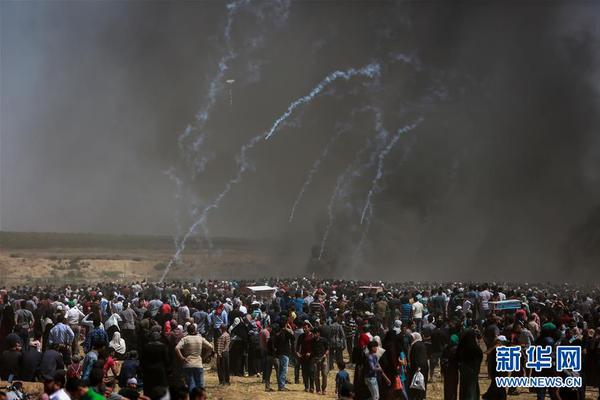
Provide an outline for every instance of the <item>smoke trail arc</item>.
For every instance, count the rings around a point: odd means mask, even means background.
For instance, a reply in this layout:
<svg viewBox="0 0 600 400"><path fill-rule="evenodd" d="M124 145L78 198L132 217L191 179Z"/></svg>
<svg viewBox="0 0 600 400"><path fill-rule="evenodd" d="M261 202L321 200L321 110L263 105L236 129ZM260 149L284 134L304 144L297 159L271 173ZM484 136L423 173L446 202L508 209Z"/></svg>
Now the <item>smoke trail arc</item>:
<svg viewBox="0 0 600 400"><path fill-rule="evenodd" d="M242 180L244 173L250 166L247 156L248 151L261 142L270 138L276 133L278 127L288 118L292 115L293 111L302 105L309 103L327 87L335 81L340 79L349 80L354 77L361 76L372 79L380 75L380 66L376 63L372 63L360 69L353 68L343 71L338 70L331 73L320 82L306 95L297 99L290 104L284 113L279 116L272 125L265 133L255 136L248 142L242 146L237 157L238 170L235 176L227 182L223 191L219 193L212 203L206 206L201 213L199 217L189 228L185 234L180 240L175 252L161 275L160 282L163 282L171 267L181 256L186 246L187 240L196 233L197 228L206 222L209 213L214 209L218 208L223 200L235 185L239 184Z"/></svg>
<svg viewBox="0 0 600 400"><path fill-rule="evenodd" d="M333 226L334 219L333 210L334 204L339 195L346 177L350 171L351 165L349 165L343 173L339 175L336 181L336 185L332 194L329 201L327 210L328 212L328 223L322 238L318 260L321 260L324 253L325 246L331 229Z"/></svg>
<svg viewBox="0 0 600 400"><path fill-rule="evenodd" d="M250 0L238 0L230 2L226 5L227 11L227 21L224 29L225 45L227 50L221 57L217 65L217 70L209 85L209 89L206 98L205 103L195 115L196 121L194 125L188 125L182 134L178 137L178 145L189 162L193 154L198 152L206 138L206 133L200 132L192 144L192 153L186 152L185 143L186 139L192 135L195 131L201 131L204 127L216 102L218 93L222 82L231 62L235 59L236 55L231 42L231 32L235 16L240 6L247 4ZM194 163L199 172L202 172L206 164L202 158L199 163Z"/></svg>
<svg viewBox="0 0 600 400"><path fill-rule="evenodd" d="M278 118L275 121L270 129L265 134L265 139L270 139L275 133L280 124L284 122L293 112L298 107L309 102L320 93L330 84L336 80L340 79L349 80L353 77L358 76L364 76L370 78L374 78L380 74L380 65L376 63L373 63L359 69L352 68L345 71L335 71L322 80L319 84L312 89L310 93L296 100L289 105L287 110Z"/></svg>
<svg viewBox="0 0 600 400"><path fill-rule="evenodd" d="M342 134L348 132L348 128L344 128L339 130L334 134L330 140L324 148L320 156L314 161L313 165L308 174L292 206L289 219L289 222L292 222L294 218L296 209L303 198L304 194L308 187L312 182L313 177L319 170L320 166L322 162L327 156L331 147L337 140Z"/></svg>
<svg viewBox="0 0 600 400"><path fill-rule="evenodd" d="M415 122L400 129L397 132L392 138L386 147L379 153L377 171L375 177L374 177L363 208L361 215L360 223L363 224L367 211L371 205L371 200L379 182L383 175L384 169L384 162L386 157L396 144L402 135L409 131L415 129L423 120L422 116L415 121Z"/></svg>

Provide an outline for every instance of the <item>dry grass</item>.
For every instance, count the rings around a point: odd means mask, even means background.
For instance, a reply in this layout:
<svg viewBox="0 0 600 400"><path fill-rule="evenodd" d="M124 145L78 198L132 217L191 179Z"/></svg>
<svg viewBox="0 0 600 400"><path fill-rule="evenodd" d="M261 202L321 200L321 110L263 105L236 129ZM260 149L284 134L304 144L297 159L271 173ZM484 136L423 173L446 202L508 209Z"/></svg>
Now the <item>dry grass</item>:
<svg viewBox="0 0 600 400"><path fill-rule="evenodd" d="M215 369L205 370L205 382L210 399L218 400L243 399L261 400L282 399L306 400L317 399L336 399L334 392L334 381L336 370L330 371L328 378L328 384L327 395L323 396L304 392L303 384L288 384L289 392L265 392L264 387L259 377L231 377L231 386L219 386ZM427 399L436 400L443 400L443 384L438 374L428 386ZM33 394L35 399L43 390L42 383L31 383L27 382L24 384L26 392ZM527 399L534 400L536 396L521 388L519 394L515 396L510 396L509 399ZM481 393L485 392L489 383L488 377L480 374L480 383ZM586 400L595 400L599 392L595 389L586 392ZM289 368L287 375L293 379L293 368ZM5 386L7 382L0 382L0 386ZM274 376L270 378L275 387ZM349 370L351 377L353 373Z"/></svg>

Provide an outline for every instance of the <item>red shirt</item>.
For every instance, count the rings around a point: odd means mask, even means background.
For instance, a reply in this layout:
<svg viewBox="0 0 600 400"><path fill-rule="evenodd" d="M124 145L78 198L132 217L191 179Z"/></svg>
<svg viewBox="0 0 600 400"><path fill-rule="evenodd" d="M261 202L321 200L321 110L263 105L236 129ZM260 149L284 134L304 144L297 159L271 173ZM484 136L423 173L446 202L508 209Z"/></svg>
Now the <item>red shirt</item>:
<svg viewBox="0 0 600 400"><path fill-rule="evenodd" d="M310 332L306 333L303 333L299 339L299 352L303 358L307 358L307 354L312 353L312 350L313 334Z"/></svg>

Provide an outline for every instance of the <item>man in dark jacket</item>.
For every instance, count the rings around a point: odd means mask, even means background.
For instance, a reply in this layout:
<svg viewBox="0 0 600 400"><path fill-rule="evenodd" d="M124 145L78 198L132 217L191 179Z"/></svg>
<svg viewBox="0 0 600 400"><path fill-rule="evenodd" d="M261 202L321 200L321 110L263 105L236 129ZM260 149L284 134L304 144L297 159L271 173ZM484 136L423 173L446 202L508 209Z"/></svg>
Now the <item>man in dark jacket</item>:
<svg viewBox="0 0 600 400"><path fill-rule="evenodd" d="M39 372L39 369L42 358L42 352L38 351L35 347L31 346L30 345L29 349L22 352L22 356L21 369L19 379L26 381L34 381Z"/></svg>
<svg viewBox="0 0 600 400"><path fill-rule="evenodd" d="M279 360L278 390L281 391L289 391L289 389L285 387L286 382L288 365L294 338L292 327L287 323L283 329L273 330L274 335L273 340L273 344L275 352Z"/></svg>
<svg viewBox="0 0 600 400"><path fill-rule="evenodd" d="M314 380L317 393L325 394L327 385L328 364L327 359L329 352L329 345L327 339L321 336L321 328L315 328L313 331L312 347L311 362L313 366Z"/></svg>
<svg viewBox="0 0 600 400"><path fill-rule="evenodd" d="M168 355L168 351L166 345L160 341L161 336L159 331L153 331L150 335L150 339L149 343L145 345L142 351L140 359L140 365L142 370L144 382L144 394L152 399L161 397L167 392L168 386L168 373L167 368L171 364Z"/></svg>
<svg viewBox="0 0 600 400"><path fill-rule="evenodd" d="M58 370L64 369L64 362L62 354L58 350L58 345L54 344L43 353L39 369L41 377L48 376L54 376Z"/></svg>

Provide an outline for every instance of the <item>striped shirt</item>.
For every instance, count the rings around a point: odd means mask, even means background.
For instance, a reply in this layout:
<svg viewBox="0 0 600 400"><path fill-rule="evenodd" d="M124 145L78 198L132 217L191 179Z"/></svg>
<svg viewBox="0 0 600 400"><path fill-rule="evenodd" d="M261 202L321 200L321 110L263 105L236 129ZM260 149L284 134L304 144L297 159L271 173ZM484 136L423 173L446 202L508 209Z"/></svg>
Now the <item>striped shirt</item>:
<svg viewBox="0 0 600 400"><path fill-rule="evenodd" d="M50 344L66 345L70 345L74 339L74 333L69 326L62 323L59 323L51 329L49 333L48 340Z"/></svg>
<svg viewBox="0 0 600 400"><path fill-rule="evenodd" d="M216 350L217 356L221 356L224 352L228 352L229 351L230 341L230 336L228 332L224 332L217 340L216 346L217 346Z"/></svg>

